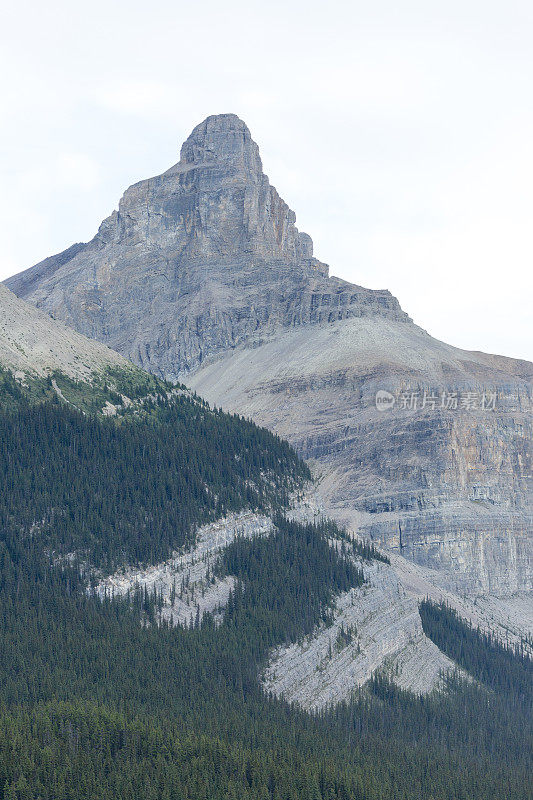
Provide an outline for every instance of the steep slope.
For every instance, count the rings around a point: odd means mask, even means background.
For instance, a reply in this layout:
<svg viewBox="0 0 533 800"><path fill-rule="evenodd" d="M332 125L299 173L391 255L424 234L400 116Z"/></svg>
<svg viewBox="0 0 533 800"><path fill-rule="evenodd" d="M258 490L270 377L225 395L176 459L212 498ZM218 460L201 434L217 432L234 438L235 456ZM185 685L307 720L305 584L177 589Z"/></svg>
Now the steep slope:
<svg viewBox="0 0 533 800"><path fill-rule="evenodd" d="M507 593L532 588L531 440L532 364L460 350L438 342L413 324L389 292L368 290L328 276L328 268L312 257L312 240L295 227L295 216L264 176L258 150L245 124L233 115L218 115L198 125L182 148L180 162L162 175L132 186L92 241L48 259L6 282L14 291L89 336L99 339L162 377L184 379L212 402L248 415L289 439L305 457L315 459L322 477L321 489L326 509L363 534L421 564L442 567L447 584L478 593ZM376 404L376 392L386 392L380 410Z"/></svg>
<svg viewBox="0 0 533 800"><path fill-rule="evenodd" d="M31 537L37 532L39 543L59 558L76 557L96 568L115 569L131 563L152 563L195 541L197 527L245 509L272 513L288 504L289 497L309 479L309 470L287 443L249 421L211 409L205 402L144 372L104 346L93 342L43 314L2 287L0 291L0 472L4 483L0 499L0 528L4 542L11 536Z"/></svg>
<svg viewBox="0 0 533 800"><path fill-rule="evenodd" d="M11 491L5 490L0 505L0 519L15 518L21 530L39 530L41 544L51 549L57 559L77 557L105 572L119 570L101 581L102 591L123 595L140 585L164 599L163 618L186 624L209 611L223 610L236 581L230 575L213 581L212 570L222 550L240 536L258 537L273 530L273 522L266 513L298 486L307 474L285 444L250 424L208 411L204 404L180 390L173 390L99 343L87 339L0 287L0 472L11 487L14 472L18 477ZM376 639L379 655L372 660L365 654L351 666L363 680L369 678L374 667L381 664L398 641L406 644L413 626L421 636L416 595L408 599L408 611L389 620L387 599L394 595L397 579L387 572L389 588L370 605L383 616L383 624ZM448 665L422 635L418 645L427 680L418 683L419 689L432 689L440 667ZM312 493L289 513L304 523L324 515ZM153 409L156 397L170 395L175 410ZM124 572L124 566L140 562L146 566ZM97 417L112 416L103 426ZM18 414L5 414L6 404ZM204 485L213 491L202 498ZM254 481L247 489L242 477ZM31 493L16 488L31 485ZM333 696L331 687L326 687L326 696ZM61 401L42 406L46 400Z"/></svg>
<svg viewBox="0 0 533 800"><path fill-rule="evenodd" d="M59 398L62 403L83 412L120 417L137 413L146 401L150 402L155 393L166 393L173 387L157 379L104 345L83 336L17 297L4 286L0 284L0 408L17 407L22 400L36 403Z"/></svg>
<svg viewBox="0 0 533 800"><path fill-rule="evenodd" d="M85 337L22 300L0 283L0 365L15 372L43 375L59 369L73 379L82 379L107 368L135 369L131 363L111 349Z"/></svg>
<svg viewBox="0 0 533 800"><path fill-rule="evenodd" d="M356 319L284 334L256 349L241 347L189 378L190 386L210 400L249 415L290 440L304 457L315 460L322 478L321 489L327 512L344 521L351 529L423 565L444 569L443 579L449 587L479 593L507 593L532 588L531 441L531 365L458 350L434 340L418 327L381 319ZM376 397L379 391L391 393L395 405L377 408Z"/></svg>

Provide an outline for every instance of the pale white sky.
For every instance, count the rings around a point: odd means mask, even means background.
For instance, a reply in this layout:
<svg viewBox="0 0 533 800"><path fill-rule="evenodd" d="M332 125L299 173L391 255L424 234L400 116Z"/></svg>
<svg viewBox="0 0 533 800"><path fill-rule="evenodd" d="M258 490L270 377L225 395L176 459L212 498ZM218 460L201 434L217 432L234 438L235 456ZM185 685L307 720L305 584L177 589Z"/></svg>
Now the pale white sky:
<svg viewBox="0 0 533 800"><path fill-rule="evenodd" d="M194 126L211 113L235 112L247 122L261 150L266 173L297 215L298 227L313 236L316 256L330 264L332 273L371 288L390 288L413 319L436 336L458 346L533 359L532 286L533 262L533 4L528 0L407 0L306 2L138 0L68 0L3 0L0 22L1 129L0 278L4 278L76 242L89 240L130 183L160 172L178 160L180 144Z"/></svg>

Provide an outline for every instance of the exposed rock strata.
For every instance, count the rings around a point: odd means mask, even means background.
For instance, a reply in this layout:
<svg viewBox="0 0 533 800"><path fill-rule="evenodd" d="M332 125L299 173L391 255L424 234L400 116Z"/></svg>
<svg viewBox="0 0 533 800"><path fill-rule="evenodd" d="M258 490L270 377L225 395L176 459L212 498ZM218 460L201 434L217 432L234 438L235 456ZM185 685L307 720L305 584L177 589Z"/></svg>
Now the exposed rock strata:
<svg viewBox="0 0 533 800"><path fill-rule="evenodd" d="M456 667L423 633L416 599L402 589L393 570L386 565L376 563L364 567L367 584L337 597L334 621L332 627L323 627L303 641L278 650L273 655L263 677L263 684L266 690L309 709L318 709L348 699L356 688L363 686L376 670L386 669L397 684L416 692L428 692L440 684L443 672L453 671ZM351 642L344 645L340 636L341 626L346 631L353 631Z"/></svg>
<svg viewBox="0 0 533 800"><path fill-rule="evenodd" d="M531 365L459 350L436 341L414 325L376 318L341 321L333 324L284 333L259 348L240 347L212 365L206 366L189 379L190 385L208 400L252 417L291 441L303 456L314 461L322 477L320 489L326 510L358 533L423 565L447 568L450 588L477 594L507 594L533 588L532 477ZM396 399L394 407L381 411L376 408L376 395L381 389L392 393ZM494 399L493 408L461 408L461 399L475 396L480 407L483 396ZM401 408L400 393L418 393L418 408ZM457 393L458 409L440 409L442 394ZM424 394L437 396L436 407L422 406Z"/></svg>
<svg viewBox="0 0 533 800"><path fill-rule="evenodd" d="M424 568L393 554L390 566L380 563L362 564L367 584L337 597L332 627L321 626L301 642L278 648L272 655L262 677L264 689L310 710L318 710L348 699L356 689L364 685L375 671L385 671L397 685L417 693L425 694L440 686L445 675L458 669L457 665L442 653L424 634L418 610L418 603L426 597L437 602L445 601L465 620L483 631L489 631L503 643L512 645L523 644L531 654L533 637L533 598L530 593L503 599L483 597L469 599L446 588L446 573ZM344 645L339 634L340 629L353 632L352 641Z"/></svg>
<svg viewBox="0 0 533 800"><path fill-rule="evenodd" d="M230 576L220 579L211 580L210 573L223 548L235 540L238 536L248 538L269 534L273 529L273 523L269 517L246 511L226 517L199 529L194 547L160 564L154 565L142 570L133 569L120 571L100 581L95 589L99 596L124 596L138 588L148 591L151 596L155 592L162 600L161 618L186 626L193 624L207 613L218 613L225 607L235 580Z"/></svg>
<svg viewBox="0 0 533 800"><path fill-rule="evenodd" d="M435 576L398 557L392 567L378 562L362 564L367 583L336 598L333 625L329 628L321 627L302 643L280 648L273 653L263 676L264 689L311 710L348 698L355 687L363 685L376 669L386 669L400 685L417 692L428 692L440 684L443 674L457 668L423 633L418 612L418 601L424 596L447 600L470 620L485 627L489 618L491 628L501 634L493 612L472 611L471 606L450 592L443 591L434 580ZM213 579L212 572L223 549L238 536L250 537L268 535L275 529L269 517L242 511L199 529L195 546L165 562L142 570L122 570L100 581L96 589L98 595L126 595L139 588L162 599L160 619L187 626L193 625L208 612L221 619L235 581L232 576ZM311 492L289 510L289 516L301 522L311 522L324 513L315 495ZM335 643L342 625L345 630L355 627L353 641L339 648ZM331 547L340 543L331 539Z"/></svg>
<svg viewBox="0 0 533 800"><path fill-rule="evenodd" d="M207 360L245 341L262 342L281 329L370 314L406 319L396 299L386 291L371 291L328 276L328 267L314 258L311 238L295 227L295 216L263 173L259 151L246 125L235 115L212 116L196 127L182 148L180 162L161 175L132 185L125 193L117 210L105 220L91 243L74 246L6 282L12 290L88 336L101 340L143 367L170 378L181 377Z"/></svg>

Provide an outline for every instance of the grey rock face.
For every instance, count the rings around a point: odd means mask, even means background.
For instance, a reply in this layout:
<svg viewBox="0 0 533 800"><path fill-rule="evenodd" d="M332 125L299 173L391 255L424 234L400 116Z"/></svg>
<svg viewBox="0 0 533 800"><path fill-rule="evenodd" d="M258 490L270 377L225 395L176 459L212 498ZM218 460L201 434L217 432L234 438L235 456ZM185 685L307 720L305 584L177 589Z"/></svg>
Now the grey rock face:
<svg viewBox="0 0 533 800"><path fill-rule="evenodd" d="M350 529L417 563L446 571L445 584L451 589L472 594L507 594L533 588L532 440L532 364L463 351L438 342L416 326L382 318L361 318L282 333L274 340L254 349L242 346L189 377L190 386L207 399L255 419L291 441L303 456L316 462L321 479L320 490L326 510L348 525ZM417 396L417 408L402 408L402 400L381 411L376 407L377 391L389 391L395 398ZM457 394L457 408L441 409L441 395ZM422 407L424 394L438 396L437 403ZM494 398L494 407L482 409L483 397ZM473 408L462 407L467 399L473 399Z"/></svg>
<svg viewBox="0 0 533 800"><path fill-rule="evenodd" d="M371 291L328 276L328 267L313 257L311 239L296 228L294 215L264 175L258 150L245 124L235 115L219 115L198 125L183 146L179 163L161 175L131 186L92 241L46 260L6 282L13 291L90 337L101 340L143 367L168 378L182 378L212 402L250 416L291 441L303 455L318 462L325 507L357 531L415 561L447 570L449 582L467 592L501 593L532 589L533 580L532 552L531 409L533 366L525 362L462 351L434 340L411 322L388 291ZM378 389L399 396L401 392L444 393L497 394L495 407L488 410L432 408L402 409L399 399L387 411L379 412L374 401Z"/></svg>
<svg viewBox="0 0 533 800"><path fill-rule="evenodd" d="M161 175L135 184L126 191L117 211L104 221L94 239L86 245L76 245L7 281L9 288L86 335L98 339L145 368L170 378L181 377L207 360L244 342L263 342L281 329L363 315L382 315L407 320L396 299L385 291L370 291L328 276L328 266L313 258L312 238L295 228L295 214L279 196L263 172L258 148L245 124L236 115L211 116L195 128L183 146L179 163Z"/></svg>

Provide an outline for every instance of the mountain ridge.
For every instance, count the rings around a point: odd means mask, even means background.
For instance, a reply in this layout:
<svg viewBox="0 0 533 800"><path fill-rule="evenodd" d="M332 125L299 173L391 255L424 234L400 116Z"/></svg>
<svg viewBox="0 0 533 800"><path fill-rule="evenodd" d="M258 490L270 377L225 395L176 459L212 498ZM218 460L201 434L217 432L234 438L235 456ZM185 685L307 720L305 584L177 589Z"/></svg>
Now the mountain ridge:
<svg viewBox="0 0 533 800"><path fill-rule="evenodd" d="M101 370L106 367L122 367L134 369L134 366L115 351L102 344L86 338L57 320L51 319L49 315L21 300L4 285L0 283L0 361L3 366L16 371L27 372L41 375L59 369L73 378L88 377L94 370Z"/></svg>

